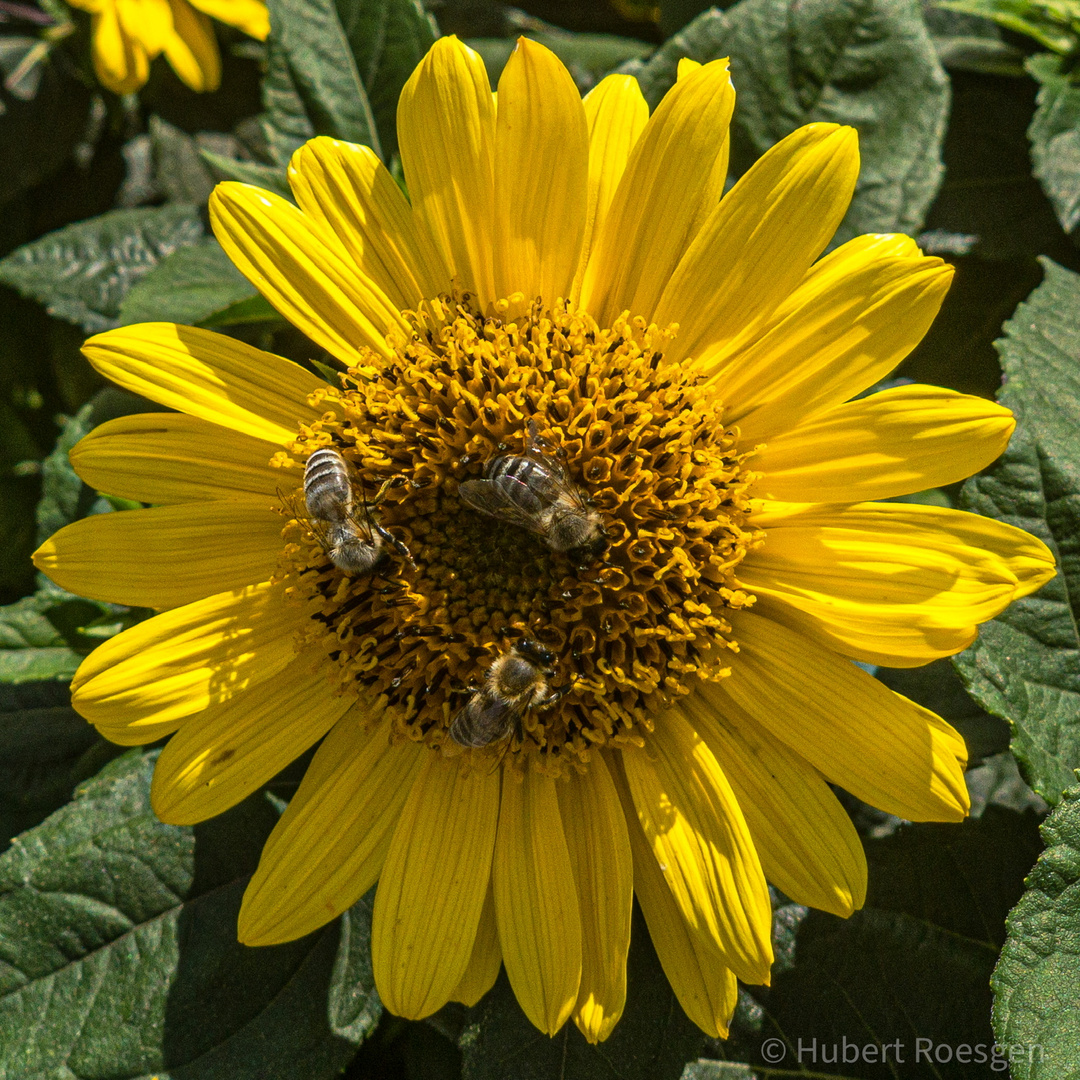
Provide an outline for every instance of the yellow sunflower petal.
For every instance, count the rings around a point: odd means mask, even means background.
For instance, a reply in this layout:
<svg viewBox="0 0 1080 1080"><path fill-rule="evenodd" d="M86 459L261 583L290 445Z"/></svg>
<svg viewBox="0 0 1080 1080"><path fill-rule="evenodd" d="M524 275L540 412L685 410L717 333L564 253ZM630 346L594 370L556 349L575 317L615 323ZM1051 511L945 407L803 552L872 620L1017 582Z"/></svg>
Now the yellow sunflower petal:
<svg viewBox="0 0 1080 1080"><path fill-rule="evenodd" d="M211 594L264 581L274 572L280 555L282 520L270 507L268 500L195 503L95 515L75 522L58 531L33 554L35 565L63 588L89 598L142 607L178 607Z"/></svg>
<svg viewBox="0 0 1080 1080"><path fill-rule="evenodd" d="M145 84L149 74L149 58L145 49L140 42L123 31L115 4L107 3L91 18L93 67L98 81L106 88L119 95L134 93Z"/></svg>
<svg viewBox="0 0 1080 1080"><path fill-rule="evenodd" d="M732 708L720 716L701 695L692 694L679 702L727 775L742 810L766 877L794 901L847 918L866 901L867 867L862 843L847 813L822 778L784 744L774 739L742 711Z"/></svg>
<svg viewBox="0 0 1080 1080"><path fill-rule="evenodd" d="M539 295L548 303L568 297L579 262L586 218L589 163L589 131L579 92L563 64L545 46L520 37L501 75L495 133L494 218L494 284L497 295L504 298L520 290L528 300Z"/></svg>
<svg viewBox="0 0 1080 1080"><path fill-rule="evenodd" d="M589 131L588 207L581 259L573 292L575 297L580 293L581 280L596 240L601 234L617 189L627 165L631 152L648 120L649 110L636 79L628 75L611 74L601 81L582 99Z"/></svg>
<svg viewBox="0 0 1080 1080"><path fill-rule="evenodd" d="M196 9L225 24L236 27L246 34L260 40L265 40L268 35L270 26L268 10L263 0L188 0Z"/></svg>
<svg viewBox="0 0 1080 1080"><path fill-rule="evenodd" d="M451 995L451 999L470 1007L476 1004L494 985L502 965L495 911L493 887L489 884L472 952L466 972Z"/></svg>
<svg viewBox="0 0 1080 1080"><path fill-rule="evenodd" d="M308 218L323 223L337 238L364 275L370 278L396 307L415 309L422 299L438 296L450 289L450 275L425 230L416 226L411 207L383 164L369 147L319 136L303 145L293 156L289 169L289 182L299 206Z"/></svg>
<svg viewBox="0 0 1080 1080"><path fill-rule="evenodd" d="M681 328L666 357L671 360L700 355L705 347L721 342L746 339L797 285L832 236L848 207L860 166L855 129L829 124L811 124L800 128L768 150L721 200L677 265L655 306L654 318L661 325L677 322Z"/></svg>
<svg viewBox="0 0 1080 1080"><path fill-rule="evenodd" d="M960 481L984 468L1004 451L1015 425L1011 412L997 403L933 386L907 386L891 388L866 398L842 404L776 436L754 457L753 468L766 474L754 487L752 494L796 502L846 502L888 498Z"/></svg>
<svg viewBox="0 0 1080 1080"><path fill-rule="evenodd" d="M167 37L164 43L164 54L170 65L179 77L188 87L197 92L209 92L219 88L221 76L221 62L213 29L207 16L194 8L185 0L170 0L174 32Z"/></svg>
<svg viewBox="0 0 1080 1080"><path fill-rule="evenodd" d="M317 420L321 414L306 404L307 394L327 384L294 363L211 331L167 323L145 323L109 331L90 338L83 347L83 354L102 375L126 389L181 412L208 420L252 437L280 444L294 439L299 423Z"/></svg>
<svg viewBox="0 0 1080 1080"><path fill-rule="evenodd" d="M582 303L601 324L610 323L624 308L650 319L679 260L719 201L727 174L728 128L735 101L726 58L705 65L679 81L664 97L636 142L603 227L594 237L595 247L582 285Z"/></svg>
<svg viewBox="0 0 1080 1080"><path fill-rule="evenodd" d="M725 420L738 423L746 445L768 440L774 435L792 428L809 416L847 401L888 374L921 340L938 312L954 273L946 263L911 250L912 241L897 246L890 237L855 240L827 256L774 314L760 336L750 344L727 352L723 349L703 352L701 362L727 407Z"/></svg>
<svg viewBox="0 0 1080 1080"><path fill-rule="evenodd" d="M115 0L115 5L125 34L141 43L151 60L159 55L173 31L172 10L170 0Z"/></svg>
<svg viewBox="0 0 1080 1080"><path fill-rule="evenodd" d="M869 804L912 821L958 821L966 815L970 804L962 772L967 756L963 738L940 717L894 693L857 666L788 627L745 611L733 615L734 636L739 644L738 664L732 664L732 675L720 683L702 683L701 694L723 715L732 701L829 779Z"/></svg>
<svg viewBox="0 0 1080 1080"><path fill-rule="evenodd" d="M1011 601L1040 587L1055 574L1053 557L1045 545L1027 533L994 520L946 508L894 503L871 503L842 506L765 503L754 519L769 531L765 545L748 555L737 571L741 583L761 598L771 598L808 616L821 626L848 656L895 666L914 666L961 650L974 638L976 625L997 616Z"/></svg>
<svg viewBox="0 0 1080 1080"><path fill-rule="evenodd" d="M246 890L239 917L238 938L247 945L268 945L293 940L319 928L353 905L378 880L389 849L392 834L423 760L423 749L413 742L391 747L387 719L371 729L363 723L363 715L353 710L336 723L313 757L295 794L267 841L256 872Z"/></svg>
<svg viewBox="0 0 1080 1080"><path fill-rule="evenodd" d="M347 264L336 242L331 244L320 227L284 198L254 186L233 182L218 183L209 200L210 220L216 236L235 265L283 316L345 364L364 364L360 346L366 345L385 358L392 354L384 335L392 329L410 333L398 310L381 289L356 266Z"/></svg>
<svg viewBox="0 0 1080 1080"><path fill-rule="evenodd" d="M500 945L509 980L519 1003L533 1025L553 1036L569 1018L576 1005L582 970L582 936L579 900L553 778L527 769L523 778L508 774L503 784L493 875L494 890Z"/></svg>
<svg viewBox="0 0 1080 1080"><path fill-rule="evenodd" d="M639 821L692 938L702 940L704 949L717 952L725 964L747 983L767 983L772 960L770 900L763 872L742 812L729 783L712 753L680 711L670 710L657 717L646 750L624 749L622 762Z"/></svg>
<svg viewBox="0 0 1080 1080"><path fill-rule="evenodd" d="M279 489L295 487L296 479L269 465L271 450L263 440L232 431L205 420L178 413L145 413L122 417L99 425L71 449L69 456L73 468L86 483L100 492L156 504L216 500L258 495L273 499Z"/></svg>
<svg viewBox="0 0 1080 1080"><path fill-rule="evenodd" d="M186 716L227 702L259 682L276 675L295 663L294 634L308 620L304 608L285 604L281 588L262 584L209 597L151 618L102 643L82 663L72 682L72 705L112 741L131 746L153 741L174 730Z"/></svg>
<svg viewBox="0 0 1080 1080"><path fill-rule="evenodd" d="M462 774L456 764L429 752L395 828L375 899L372 941L372 957L377 990L384 1004L393 1014L420 1020L441 1008L450 998L468 969L492 872L492 858L499 815L499 777L497 772Z"/></svg>
<svg viewBox="0 0 1080 1080"><path fill-rule="evenodd" d="M294 662L289 668L186 720L165 746L155 766L150 796L155 813L164 822L181 825L194 824L223 812L251 794L317 742L350 707L360 709L352 699L335 695L324 660L313 673Z"/></svg>
<svg viewBox="0 0 1080 1080"><path fill-rule="evenodd" d="M491 259L494 212L493 166L495 135L495 109L485 66L479 55L452 36L437 40L404 86L399 102L397 120L402 164L415 211L437 245L459 289L476 293L482 309L495 299Z"/></svg>
<svg viewBox="0 0 1080 1080"><path fill-rule="evenodd" d="M633 890L633 866L626 823L619 797L603 759L595 754L584 774L557 784L559 806L579 900L582 931L582 975L573 1019L590 1044L606 1040L623 1012L626 994L626 960L629 945Z"/></svg>
<svg viewBox="0 0 1080 1080"><path fill-rule="evenodd" d="M737 978L723 963L718 952L709 948L700 936L692 935L638 821L634 804L621 770L614 762L611 771L623 805L632 851L635 892L664 972L683 1009L693 1022L713 1038L727 1038L730 1020L738 1000Z"/></svg>

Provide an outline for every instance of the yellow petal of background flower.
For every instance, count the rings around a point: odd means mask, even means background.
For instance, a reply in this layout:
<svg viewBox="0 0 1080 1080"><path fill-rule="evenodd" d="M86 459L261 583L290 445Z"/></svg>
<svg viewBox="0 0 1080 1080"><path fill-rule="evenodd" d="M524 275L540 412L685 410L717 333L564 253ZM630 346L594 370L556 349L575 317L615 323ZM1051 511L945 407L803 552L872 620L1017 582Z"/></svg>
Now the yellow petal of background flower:
<svg viewBox="0 0 1080 1080"><path fill-rule="evenodd" d="M207 92L219 89L221 77L221 62L213 29L207 16L190 5L187 0L170 0L174 32L167 37L164 43L164 53L170 65L179 77L188 87L197 92Z"/></svg>
<svg viewBox="0 0 1080 1080"><path fill-rule="evenodd" d="M765 503L754 519L769 531L765 545L749 554L738 569L739 581L761 598L772 598L811 617L847 656L896 666L913 666L959 651L973 640L976 625L995 617L1011 600L1034 591L1054 575L1053 555L1039 540L1011 526L980 516L946 508L896 503L869 503L845 506Z"/></svg>
<svg viewBox="0 0 1080 1080"><path fill-rule="evenodd" d="M727 1038L730 1020L738 1000L736 976L724 965L718 952L710 948L702 937L691 933L638 821L634 804L617 759L613 759L611 771L623 805L632 851L635 892L664 972L682 1007L692 1021L713 1038Z"/></svg>
<svg viewBox="0 0 1080 1080"><path fill-rule="evenodd" d="M399 102L397 120L401 159L414 210L434 240L459 288L477 294L482 311L494 298L491 252L494 214L493 165L495 134L495 109L485 66L479 55L452 36L438 39L405 84Z"/></svg>
<svg viewBox="0 0 1080 1080"><path fill-rule="evenodd" d="M184 718L214 705L225 703L252 686L285 670L297 660L292 637L309 620L304 608L285 604L282 589L265 583L213 596L156 616L129 629L101 644L83 661L72 682L72 706L112 741L131 746L153 741L174 730Z"/></svg>
<svg viewBox="0 0 1080 1080"><path fill-rule="evenodd" d="M787 744L827 778L871 805L912 821L961 821L970 806L962 770L968 756L962 737L940 717L894 693L857 666L788 627L745 611L732 615L733 635L739 644L738 664L732 664L732 675L720 683L703 683L701 693L721 715L728 711L728 701L734 701L770 733Z"/></svg>
<svg viewBox="0 0 1080 1080"><path fill-rule="evenodd" d="M867 881L867 866L862 843L847 813L819 774L785 745L772 737L743 712L732 707L720 716L701 695L693 694L680 700L680 706L713 753L728 778L744 815L766 877L794 901L845 917L864 904Z"/></svg>
<svg viewBox="0 0 1080 1080"><path fill-rule="evenodd" d="M590 1044L603 1041L610 1035L622 1013L626 996L626 963L629 944L633 891L633 867L627 827L618 794L602 757L594 753L585 773L556 784L561 818L570 825L564 829L580 906L582 934L582 975L573 1019Z"/></svg>
<svg viewBox="0 0 1080 1080"><path fill-rule="evenodd" d="M239 917L238 938L247 945L266 945L293 940L315 930L349 908L378 881L397 821L425 757L419 744L389 745L389 720L369 729L360 711L350 711L335 724L315 754L295 794L265 844L257 871L246 889Z"/></svg>
<svg viewBox="0 0 1080 1080"><path fill-rule="evenodd" d="M268 464L272 449L262 440L230 430L200 418L177 413L143 413L119 418L99 425L73 447L68 456L76 472L91 487L108 494L156 504L181 503L260 495L272 500L279 489L295 487L295 479Z"/></svg>
<svg viewBox="0 0 1080 1080"><path fill-rule="evenodd" d="M58 531L34 552L34 564L62 587L83 596L133 606L163 608L186 604L211 594L267 580L276 568L280 554L283 520L266 499L195 503L95 515L75 522Z"/></svg>
<svg viewBox="0 0 1080 1080"><path fill-rule="evenodd" d="M553 778L526 769L523 779L508 773L503 785L493 871L494 892L500 945L511 987L526 1016L542 1031L554 1036L575 1009L582 973L582 937L579 901Z"/></svg>
<svg viewBox="0 0 1080 1080"><path fill-rule="evenodd" d="M320 739L349 708L361 709L354 699L335 695L328 679L329 662L323 660L313 673L296 660L289 668L186 720L168 742L155 765L150 796L155 813L164 822L181 825L194 824L224 812L263 785Z"/></svg>
<svg viewBox="0 0 1080 1080"><path fill-rule="evenodd" d="M215 235L235 265L282 315L341 361L352 366L365 362L359 348L365 344L384 357L392 355L384 335L393 328L408 335L409 331L399 312L374 281L364 275L359 267L347 263L336 243L329 242L322 230L286 199L257 187L229 181L216 185L209 202L210 219Z"/></svg>
<svg viewBox="0 0 1080 1080"><path fill-rule="evenodd" d="M493 889L489 884L472 952L466 972L451 995L451 999L470 1007L476 1004L494 985L502 965L502 958L498 938Z"/></svg>
<svg viewBox="0 0 1080 1080"><path fill-rule="evenodd" d="M181 412L206 419L243 434L278 444L294 439L299 423L317 420L321 414L306 404L307 394L327 384L295 363L211 331L167 323L145 323L110 331L92 337L83 345L83 353L102 375L126 389Z"/></svg>
<svg viewBox="0 0 1080 1080"><path fill-rule="evenodd" d="M429 752L397 823L377 891L373 913L372 956L377 991L389 1011L410 1019L421 1019L438 1010L448 1001L468 969L492 872L492 858L499 815L499 776L497 772L461 774L458 764Z"/></svg>
<svg viewBox="0 0 1080 1080"><path fill-rule="evenodd" d="M768 150L740 179L711 214L672 272L652 316L661 326L677 321L681 329L665 356L669 361L700 355L706 346L748 337L797 285L831 238L848 207L860 166L855 129L829 124L812 124L801 127Z"/></svg>
<svg viewBox="0 0 1080 1080"><path fill-rule="evenodd" d="M575 297L580 293L581 280L596 240L601 234L617 189L628 162L631 152L648 120L649 110L636 79L628 75L611 74L599 82L582 100L589 131L588 206L581 258L573 291Z"/></svg>
<svg viewBox="0 0 1080 1080"><path fill-rule="evenodd" d="M259 40L265 40L269 32L269 16L266 4L259 0L189 0L192 6L224 24L234 26L243 32Z"/></svg>
<svg viewBox="0 0 1080 1080"><path fill-rule="evenodd" d="M898 246L885 236L876 243L849 242L822 260L770 319L758 339L725 355L723 350L703 353L703 371L712 372L712 381L727 407L725 420L738 423L747 446L789 429L816 413L840 404L886 376L920 341L935 318L952 279L953 269L939 259L920 256L910 241Z"/></svg>
<svg viewBox="0 0 1080 1080"><path fill-rule="evenodd" d="M715 951L737 976L750 983L767 983L773 956L771 942L771 905L765 879L742 812L729 783L710 750L679 711L671 710L657 717L646 750L627 749L622 752L622 762L639 821L692 938L701 940L705 951Z"/></svg>
<svg viewBox="0 0 1080 1080"><path fill-rule="evenodd" d="M122 95L133 93L144 85L149 75L149 58L142 44L123 31L115 4L107 3L102 6L100 11L94 14L91 21L93 65L97 79L106 88L117 94Z"/></svg>
<svg viewBox="0 0 1080 1080"><path fill-rule="evenodd" d="M624 309L651 319L657 303L681 257L721 197L727 172L728 128L735 101L726 59L710 62L677 83L663 98L636 142L602 229L594 235L595 248L584 277L580 301L602 325L608 324Z"/></svg>
<svg viewBox="0 0 1080 1080"><path fill-rule="evenodd" d="M495 132L494 217L494 287L499 298L521 291L527 300L541 295L548 305L568 296L579 262L587 212L589 161L589 131L579 92L565 67L550 50L523 37L518 42L501 74Z"/></svg>
<svg viewBox="0 0 1080 1080"><path fill-rule="evenodd" d="M889 498L951 483L975 474L1001 455L1016 424L1009 410L993 402L933 386L898 386L830 409L792 429L775 435L753 460L753 468L766 474L753 488L753 494L795 502L846 502Z"/></svg>
<svg viewBox="0 0 1080 1080"><path fill-rule="evenodd" d="M425 230L416 226L410 205L383 164L369 147L319 136L303 145L292 157L289 170L290 185L301 209L309 219L320 222L336 236L363 274L370 278L396 307L415 309L422 299L444 294L450 287L450 274Z"/></svg>

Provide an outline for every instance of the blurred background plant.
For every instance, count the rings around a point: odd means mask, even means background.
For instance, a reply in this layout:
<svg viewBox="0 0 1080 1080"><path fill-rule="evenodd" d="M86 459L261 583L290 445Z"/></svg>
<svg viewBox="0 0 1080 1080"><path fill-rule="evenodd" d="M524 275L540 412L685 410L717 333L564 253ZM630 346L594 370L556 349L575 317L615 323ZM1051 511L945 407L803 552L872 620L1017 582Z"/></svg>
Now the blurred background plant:
<svg viewBox="0 0 1080 1080"><path fill-rule="evenodd" d="M1067 944L1079 934L1080 821L1073 769L1080 765L1080 194L1080 4L1074 0L750 0L709 8L698 0L536 0L516 6L476 0L270 0L266 41L223 2L204 7L221 70L201 82L149 46L140 85L98 80L91 11L54 1L0 0L0 842L0 984L0 1076L33 1080L59 1075L182 1078L393 1078L698 1080L791 1074L800 1042L904 1043L910 1050L904 1078L1001 1075L971 1057L913 1061L917 1037L952 1047L995 1042L1044 1048L1011 1065L1015 1078L1065 1077L1080 1069L1080 962ZM610 1042L590 1049L572 1026L550 1041L529 1026L503 979L475 1009L447 1008L423 1024L383 1016L370 978L368 900L334 925L293 945L251 951L235 944L235 915L247 876L298 774L293 768L229 815L190 830L160 825L148 808L152 753L106 745L68 706L67 681L93 645L148 614L67 594L33 573L29 551L71 519L132 507L81 483L66 451L99 422L158 407L103 384L78 353L85 335L127 323L161 319L212 327L335 376L333 360L281 319L232 266L207 228L206 198L218 179L236 178L287 194L286 162L304 140L320 133L371 145L403 184L393 121L400 87L437 34L457 33L482 55L494 85L518 34L540 40L563 59L583 93L613 69L635 74L652 106L673 82L679 58L730 57L739 101L733 124L733 177L796 126L821 119L859 128L863 174L837 243L861 232L904 231L957 266L956 281L936 325L895 376L1002 399L1021 423L1003 460L966 484L909 497L1003 517L1050 542L1064 567L1060 578L989 625L969 652L922 669L875 672L888 685L938 711L964 732L972 755L973 818L960 826L906 825L848 799L871 863L868 906L846 922L775 897L776 966L772 988L744 991L729 1042L710 1042L680 1013L640 927L632 938L628 1010ZM894 1077L889 1064L803 1061L815 1076ZM771 1037L785 1044L785 1061L765 1061L760 1046Z"/></svg>

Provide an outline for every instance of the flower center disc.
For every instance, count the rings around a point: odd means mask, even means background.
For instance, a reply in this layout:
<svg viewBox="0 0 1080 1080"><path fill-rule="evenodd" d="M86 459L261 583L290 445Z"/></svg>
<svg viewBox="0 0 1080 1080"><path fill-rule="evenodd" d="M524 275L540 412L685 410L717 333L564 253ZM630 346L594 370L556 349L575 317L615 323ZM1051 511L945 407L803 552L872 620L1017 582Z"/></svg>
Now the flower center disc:
<svg viewBox="0 0 1080 1080"><path fill-rule="evenodd" d="M322 414L274 464L301 471L311 451L332 444L347 458L367 501L389 480L376 512L380 523L409 548L416 569L394 553L370 576L349 576L333 566L304 516L300 481L293 485L281 578L290 594L311 603L313 618L303 644L320 648L337 662L343 692L384 698L396 734L489 762L492 754L537 755L536 764L556 770L587 761L592 746L639 744L657 704L688 692L691 678L722 678L732 643L724 611L753 603L733 578L733 570L762 534L747 523L749 471L722 421L722 405L689 364L666 364L662 354L673 333L625 316L603 330L588 315L534 305L513 322L441 300L407 316L415 331L411 339L391 341L396 356L348 372L341 390L330 385L311 396ZM584 568L525 529L484 515L457 496L460 482L483 477L485 463L502 454L524 454L530 419L574 484L602 515L610 546L603 557ZM566 692L548 709L526 711L519 731L484 748L465 751L451 740L447 730L496 659L526 637L544 644L556 657L549 687Z"/></svg>

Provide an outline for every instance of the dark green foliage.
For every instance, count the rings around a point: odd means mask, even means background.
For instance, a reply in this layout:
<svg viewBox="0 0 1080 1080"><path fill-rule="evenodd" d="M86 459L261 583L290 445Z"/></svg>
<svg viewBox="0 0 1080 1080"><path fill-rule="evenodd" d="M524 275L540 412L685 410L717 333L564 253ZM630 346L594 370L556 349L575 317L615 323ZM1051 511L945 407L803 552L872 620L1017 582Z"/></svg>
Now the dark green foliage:
<svg viewBox="0 0 1080 1080"><path fill-rule="evenodd" d="M1004 1058L957 1060L955 1047L991 1047L991 972L997 1039L1024 1047L1011 1072L1023 1080L1080 1076L1076 910L1080 788L1069 789L1080 761L1080 638L1076 637L1080 518L1080 254L1069 240L1080 234L1080 106L1073 63L980 17L905 0L741 0L706 10L705 0L527 1L523 7L472 0L271 0L272 36L264 45L217 25L225 72L220 94L193 95L159 59L140 98L96 97L88 61L90 16L76 11L69 37L43 37L70 16L60 0L0 0L0 206L0 449L0 774L0 1074L6 1080L277 1080L548 1080L769 1080L776 1076L957 1080L1004 1075ZM338 922L292 945L249 950L234 938L240 899L263 843L313 750L233 811L193 829L163 825L152 815L149 755L108 745L71 709L67 681L94 645L150 613L75 597L33 575L29 551L67 523L126 504L84 486L67 461L68 449L98 422L154 405L107 389L78 354L85 333L159 318L215 327L338 379L324 352L282 322L207 234L206 201L214 180L233 177L290 197L286 168L293 152L315 134L368 143L404 187L394 121L400 89L441 29L474 41L495 81L521 32L554 50L584 93L616 66L635 72L652 107L673 82L681 55L705 61L730 54L737 97L732 160L735 175L802 123L851 123L859 130L863 175L838 241L862 231L905 231L957 264L956 284L937 324L900 374L990 396L1001 374L990 342L1042 277L1035 255L1051 255L1045 282L1012 318L999 349L1007 383L1001 395L1021 424L1012 446L994 467L965 486L959 505L1022 525L1051 543L1064 568L1056 581L996 619L958 663L974 701L948 661L877 676L955 723L968 742L975 819L959 825L907 825L849 801L871 863L867 907L844 921L775 897L773 986L744 988L728 1041L708 1040L681 1012L637 912L634 918L626 1012L609 1041L591 1048L571 1024L551 1040L527 1023L503 975L476 1009L448 1006L424 1023L384 1015L372 982L369 894ZM1043 830L1048 849L1039 861L1038 814L1007 750L1009 737L1030 782L1058 808ZM901 1046L901 1061L829 1059L841 1043ZM963 9L1007 8L1027 19L1039 4L1025 0L964 0ZM954 1048L953 1060L917 1058L918 1040ZM956 499L956 487L921 498Z"/></svg>
<svg viewBox="0 0 1080 1080"><path fill-rule="evenodd" d="M242 301L253 298L256 294L250 283L233 265L217 240L206 236L196 244L181 249L164 259L131 290L121 302L119 316L123 324L160 320L191 324L200 323Z"/></svg>
<svg viewBox="0 0 1080 1080"><path fill-rule="evenodd" d="M738 98L732 132L732 166L740 174L768 148L802 124L821 121L854 125L859 130L862 168L852 207L837 233L836 244L864 232L917 232L942 179L940 152L949 102L948 84L914 0L815 0L807 4L784 0L744 0L724 12L711 9L666 43L637 73L649 102L655 105L674 80L679 57L688 56L702 62L729 55Z"/></svg>
<svg viewBox="0 0 1080 1080"><path fill-rule="evenodd" d="M1012 747L1031 786L1049 803L1056 803L1080 764L1080 734L1076 725L1080 707L1080 638L1077 633L1080 587L1080 456L1076 450L1077 417L1080 413L1080 369L1076 360L1080 342L1080 276L1045 260L1046 279L1007 325L999 347L1006 383L999 399L1016 414L1018 427L1007 451L990 470L966 483L960 500L963 507L1015 524L1048 543L1060 565L1057 577L1034 595L1014 603L997 619L982 628L978 641L956 661L971 694L987 711L1008 719L1014 730Z"/></svg>
<svg viewBox="0 0 1080 1080"><path fill-rule="evenodd" d="M991 981L995 996L993 1015L994 1029L1002 1045L1026 1049L1013 1058L1010 1073L1017 1080L1056 1080L1080 1074L1080 1015L1077 1010L1077 989L1080 985L1080 818L1080 786L1063 792L1061 802L1041 829L1046 848L1027 880L1027 892L1008 918L1008 937Z"/></svg>
<svg viewBox="0 0 1080 1080"><path fill-rule="evenodd" d="M571 1023L552 1039L536 1030L521 1012L504 972L495 986L475 1009L461 1036L464 1080L542 1080L554 1076L577 1080L678 1080L684 1064L702 1054L708 1039L686 1017L666 982L640 912L635 908L628 965L628 996L626 1010L610 1039L592 1047Z"/></svg>
<svg viewBox="0 0 1080 1080"><path fill-rule="evenodd" d="M1030 58L1027 68L1041 85L1038 100L1038 108L1029 130L1034 175L1039 179L1056 212L1063 229L1072 235L1080 224L1080 87L1064 73L1061 59L1048 54Z"/></svg>
<svg viewBox="0 0 1080 1080"><path fill-rule="evenodd" d="M203 236L203 227L195 208L181 204L163 207L116 210L102 216L64 228L18 250L0 262L0 281L45 304L49 313L81 325L88 335L120 325L120 304L127 292L162 260L179 249L197 242Z"/></svg>
<svg viewBox="0 0 1080 1080"><path fill-rule="evenodd" d="M252 950L235 942L235 922L243 889L277 815L267 800L257 795L222 817L193 829L160 824L148 804L152 759L132 750L79 790L74 801L15 843L0 861L0 1070L14 1080L38 1080L66 1069L75 1075L156 1075L162 1080L289 1080L335 1076L379 1015L373 990L361 991L366 968L354 958L369 931L370 908L363 903L352 910L344 933L335 925L292 944ZM335 992L334 1010L327 1005L334 971L350 985Z"/></svg>

